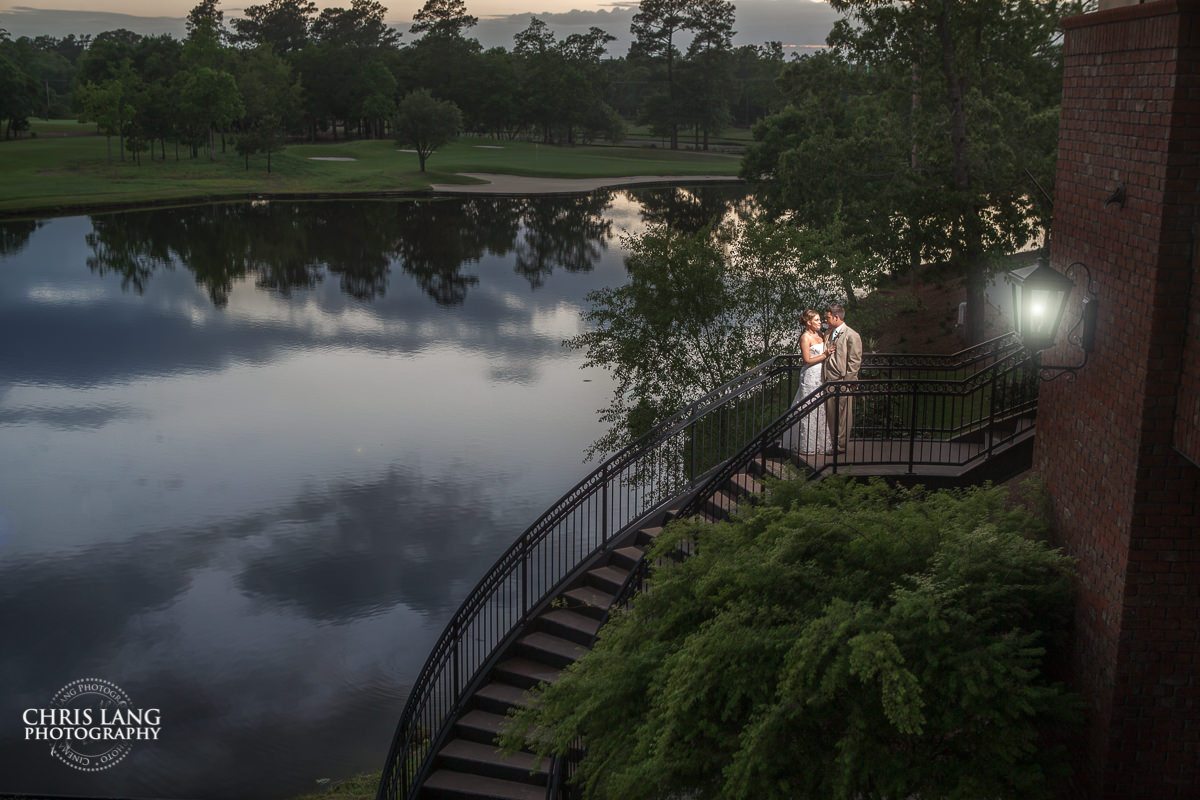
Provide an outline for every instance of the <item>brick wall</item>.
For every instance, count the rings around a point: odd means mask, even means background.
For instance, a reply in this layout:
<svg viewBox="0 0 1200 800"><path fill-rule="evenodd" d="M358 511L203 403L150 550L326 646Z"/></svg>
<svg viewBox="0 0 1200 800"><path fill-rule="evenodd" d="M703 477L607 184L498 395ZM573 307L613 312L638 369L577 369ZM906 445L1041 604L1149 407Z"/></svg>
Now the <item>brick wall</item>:
<svg viewBox="0 0 1200 800"><path fill-rule="evenodd" d="M1175 448L1177 416L1185 415L1186 383L1195 369L1196 342L1188 342L1189 296L1193 294L1192 228L1200 218L1200 0L1161 0L1072 18L1066 22L1064 87L1051 257L1059 270L1078 260L1090 267L1099 304L1096 351L1073 383L1063 378L1042 386L1035 463L1051 495L1059 543L1078 560L1079 577L1071 679L1086 698L1087 730L1075 744L1078 798L1197 798L1200 794L1200 471ZM1079 354L1065 347L1045 355L1048 363L1072 363ZM1121 184L1126 194L1124 208L1104 203Z"/></svg>
<svg viewBox="0 0 1200 800"><path fill-rule="evenodd" d="M1181 372L1174 437L1175 447L1194 464L1200 465L1200 222L1193 229L1192 281L1183 370ZM1200 112L1193 116L1193 125L1200 128ZM1194 98L1200 108L1200 92ZM1200 173L1200 162L1192 169Z"/></svg>

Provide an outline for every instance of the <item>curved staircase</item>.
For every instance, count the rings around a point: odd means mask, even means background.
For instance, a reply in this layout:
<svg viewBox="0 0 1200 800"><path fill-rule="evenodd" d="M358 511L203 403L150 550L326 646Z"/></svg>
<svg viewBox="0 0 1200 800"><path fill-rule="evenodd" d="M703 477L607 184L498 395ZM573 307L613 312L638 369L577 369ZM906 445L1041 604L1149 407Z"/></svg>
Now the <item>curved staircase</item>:
<svg viewBox="0 0 1200 800"><path fill-rule="evenodd" d="M773 358L701 399L609 459L552 507L506 551L454 615L414 685L395 733L377 798L483 798L537 800L562 797L573 763L540 761L526 750L502 758L495 743L506 711L524 702L526 692L541 682L555 682L564 668L590 649L609 612L642 588L648 568L645 552L666 523L677 517L720 520L765 488L764 476L780 478L797 469L813 478L846 470L878 475L892 468L913 476L932 465L958 477L1010 451L1032 435L1036 400L1036 372L1032 382L1020 344L1010 334L950 357L868 356L862 381L826 387L827 392L791 402L802 363L796 355ZM847 457L803 461L778 449L780 436L834 393L856 397L856 438Z"/></svg>
<svg viewBox="0 0 1200 800"><path fill-rule="evenodd" d="M498 752L495 741L507 710L524 702L525 692L542 682L554 683L563 669L590 649L604 620L630 587L650 545L662 530L662 525L645 526L616 541L572 583L550 601L549 607L533 618L526 632L504 652L488 677L466 702L466 709L453 725L454 736L439 750L433 761L433 770L416 796L423 798L492 798L496 800L545 800L548 796L551 765L528 752L519 752L505 758ZM741 501L766 489L757 472L738 473L706 505L700 516L712 520L728 517ZM782 458L763 461L772 477L786 477L788 466ZM675 512L663 512L663 525L675 516Z"/></svg>

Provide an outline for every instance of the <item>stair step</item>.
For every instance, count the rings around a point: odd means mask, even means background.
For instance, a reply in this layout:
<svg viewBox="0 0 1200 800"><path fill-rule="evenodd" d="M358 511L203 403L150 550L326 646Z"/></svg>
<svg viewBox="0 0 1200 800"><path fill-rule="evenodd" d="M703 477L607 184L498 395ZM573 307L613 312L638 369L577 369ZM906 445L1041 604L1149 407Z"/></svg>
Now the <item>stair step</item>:
<svg viewBox="0 0 1200 800"><path fill-rule="evenodd" d="M722 489L716 491L708 500L706 504L711 514L716 518L720 518L728 515L737 509L739 502L735 496L726 490Z"/></svg>
<svg viewBox="0 0 1200 800"><path fill-rule="evenodd" d="M539 786L460 772L447 769L434 771L426 780L422 788L422 795L437 798L474 798L492 800L544 800L547 791L545 786Z"/></svg>
<svg viewBox="0 0 1200 800"><path fill-rule="evenodd" d="M501 715L473 708L457 720L455 727L459 737L490 745L494 745L505 717Z"/></svg>
<svg viewBox="0 0 1200 800"><path fill-rule="evenodd" d="M636 537L635 541L639 544L647 544L653 542L663 530L662 526L651 527L643 528L637 531Z"/></svg>
<svg viewBox="0 0 1200 800"><path fill-rule="evenodd" d="M495 667L496 677L503 681L526 689L531 688L542 682L552 683L558 680L561 670L543 663L520 657L515 657L504 660Z"/></svg>
<svg viewBox="0 0 1200 800"><path fill-rule="evenodd" d="M536 631L521 637L518 641L521 652L532 660L552 665L560 669L577 660L586 652L587 648L582 645L546 632Z"/></svg>
<svg viewBox="0 0 1200 800"><path fill-rule="evenodd" d="M600 589L615 594L622 587L630 572L628 569L624 570L611 566L606 566L588 571L587 576L590 583Z"/></svg>
<svg viewBox="0 0 1200 800"><path fill-rule="evenodd" d="M787 477L788 473L788 467L787 462L781 459L771 458L766 458L757 462L766 474L778 479L783 479Z"/></svg>
<svg viewBox="0 0 1200 800"><path fill-rule="evenodd" d="M644 548L632 545L614 549L614 561L619 562L627 568L631 568L640 561L645 552Z"/></svg>
<svg viewBox="0 0 1200 800"><path fill-rule="evenodd" d="M539 627L563 638L585 645L590 645L600 627L600 620L567 609L555 608L544 613L538 617Z"/></svg>
<svg viewBox="0 0 1200 800"><path fill-rule="evenodd" d="M480 710L503 715L509 708L526 705L525 689L515 685L498 681L493 681L480 688L474 695L476 705Z"/></svg>
<svg viewBox="0 0 1200 800"><path fill-rule="evenodd" d="M523 783L539 783L544 787L547 777L549 760L540 758L531 753L519 751L505 757L496 745L482 743L464 739L455 739L446 744L438 754L438 766L461 772Z"/></svg>
<svg viewBox="0 0 1200 800"><path fill-rule="evenodd" d="M602 618L612 604L614 596L599 590L594 587L585 585L571 589L563 593L564 597L577 604L576 610L584 614L598 619Z"/></svg>
<svg viewBox="0 0 1200 800"><path fill-rule="evenodd" d="M730 482L734 488L746 494L753 495L763 492L765 488L764 484L749 474L744 472L735 474L730 480Z"/></svg>

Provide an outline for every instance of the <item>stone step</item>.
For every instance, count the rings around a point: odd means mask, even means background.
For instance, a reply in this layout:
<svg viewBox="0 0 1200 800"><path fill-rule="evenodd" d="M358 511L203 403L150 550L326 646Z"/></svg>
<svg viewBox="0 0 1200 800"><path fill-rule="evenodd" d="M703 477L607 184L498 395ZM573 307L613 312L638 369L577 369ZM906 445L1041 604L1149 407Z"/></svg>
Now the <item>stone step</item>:
<svg viewBox="0 0 1200 800"><path fill-rule="evenodd" d="M629 574L629 569L623 570L610 565L588 571L587 576L588 583L606 592L615 595L623 585Z"/></svg>
<svg viewBox="0 0 1200 800"><path fill-rule="evenodd" d="M495 669L495 679L525 689L530 689L543 682L552 683L559 679L560 670L547 664L520 657L506 659L498 664Z"/></svg>
<svg viewBox="0 0 1200 800"><path fill-rule="evenodd" d="M492 681L479 689L474 696L475 706L481 710L502 715L511 707L525 706L525 689L518 686L500 681Z"/></svg>
<svg viewBox="0 0 1200 800"><path fill-rule="evenodd" d="M706 502L706 516L710 516L716 519L722 519L726 518L736 510L739 503L739 499L729 491L722 489L718 489Z"/></svg>
<svg viewBox="0 0 1200 800"><path fill-rule="evenodd" d="M603 618L612 603L614 598L612 594L604 592L594 587L585 585L565 591L562 595L577 612L598 619Z"/></svg>
<svg viewBox="0 0 1200 800"><path fill-rule="evenodd" d="M762 493L765 488L764 484L749 474L743 472L733 475L729 482L735 490L748 495L754 495Z"/></svg>
<svg viewBox="0 0 1200 800"><path fill-rule="evenodd" d="M574 662L586 652L587 648L582 645L546 632L536 631L519 638L517 650L518 654L535 661L561 669Z"/></svg>
<svg viewBox="0 0 1200 800"><path fill-rule="evenodd" d="M539 786L450 770L442 769L434 772L426 780L422 788L421 797L438 798L472 798L476 800L544 800L547 792L545 785Z"/></svg>
<svg viewBox="0 0 1200 800"><path fill-rule="evenodd" d="M505 757L496 745L477 742L465 739L455 739L446 744L439 753L435 768L444 768L456 771L521 783L527 783L544 786L547 780L549 759L542 759L530 753L519 751Z"/></svg>
<svg viewBox="0 0 1200 800"><path fill-rule="evenodd" d="M600 627L600 620L563 608L553 608L537 617L537 627L542 630L583 645L590 645Z"/></svg>
<svg viewBox="0 0 1200 800"><path fill-rule="evenodd" d="M765 474L777 479L785 479L788 475L788 466L787 462L781 459L768 457L755 462L763 471Z"/></svg>
<svg viewBox="0 0 1200 800"><path fill-rule="evenodd" d="M663 530L662 526L642 528L638 531L635 538L635 544L642 545L652 544Z"/></svg>
<svg viewBox="0 0 1200 800"><path fill-rule="evenodd" d="M494 746L505 716L478 709L472 709L458 719L455 725L456 737Z"/></svg>
<svg viewBox="0 0 1200 800"><path fill-rule="evenodd" d="M613 550L613 563L627 568L631 568L640 561L645 552L645 548L640 547L633 545L623 547Z"/></svg>

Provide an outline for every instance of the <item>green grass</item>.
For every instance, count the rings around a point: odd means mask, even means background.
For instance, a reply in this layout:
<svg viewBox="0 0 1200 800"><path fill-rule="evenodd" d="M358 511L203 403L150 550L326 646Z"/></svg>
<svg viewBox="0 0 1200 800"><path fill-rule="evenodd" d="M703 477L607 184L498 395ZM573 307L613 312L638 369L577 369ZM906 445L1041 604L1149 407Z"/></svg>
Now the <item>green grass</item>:
<svg viewBox="0 0 1200 800"><path fill-rule="evenodd" d="M710 135L710 148L718 146L734 146L743 147L754 142L750 127L728 127L718 135ZM626 125L626 138L633 140L666 141L663 137L652 135L649 125ZM693 131L680 129L679 134L679 143L681 147L692 147L696 141Z"/></svg>
<svg viewBox="0 0 1200 800"><path fill-rule="evenodd" d="M53 137L70 136L96 136L95 124L82 123L73 119L35 119L31 121L31 133L37 136L49 136Z"/></svg>
<svg viewBox="0 0 1200 800"><path fill-rule="evenodd" d="M733 156L646 148L599 146L555 147L529 143L465 138L445 146L429 158L426 173L419 172L416 154L400 151L392 140L366 140L334 143L294 144L272 157L272 173L266 173L266 156L251 157L249 171L232 147L211 162L206 153L194 160L181 148L178 161L174 148L168 144L166 161L143 157L141 165L120 158L117 138L111 139L112 162L105 136L76 135L82 126L70 121L38 121L32 128L38 135L0 143L0 214L46 214L118 206L150 205L167 202L238 198L243 196L406 193L426 190L432 183L467 183L457 172L491 172L525 176L581 178L644 175L735 175L741 161ZM354 161L322 161L313 158L348 158Z"/></svg>
<svg viewBox="0 0 1200 800"><path fill-rule="evenodd" d="M291 800L374 800L380 781L380 774L375 774L363 774L344 780L332 782L322 791L299 796Z"/></svg>

